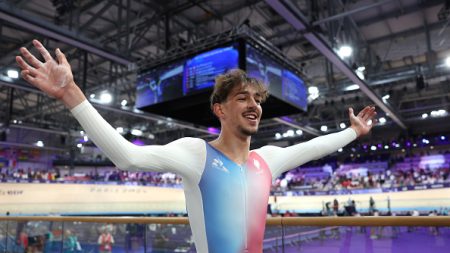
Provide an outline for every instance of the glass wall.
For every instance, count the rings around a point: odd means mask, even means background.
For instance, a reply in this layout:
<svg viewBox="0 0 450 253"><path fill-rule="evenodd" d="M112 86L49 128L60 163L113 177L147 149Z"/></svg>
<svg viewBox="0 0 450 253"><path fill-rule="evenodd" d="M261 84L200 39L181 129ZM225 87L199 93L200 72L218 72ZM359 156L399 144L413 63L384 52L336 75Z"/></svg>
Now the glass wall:
<svg viewBox="0 0 450 253"><path fill-rule="evenodd" d="M98 223L74 221L69 222L53 221L12 221L0 220L0 253L29 252L35 253L40 252L54 253L67 252L115 253L154 252L196 252L189 225L170 224L104 223ZM314 253L362 253L416 253L431 252L436 253L447 252L450 247L450 227L435 227L363 226L330 226L324 227L268 225L266 229L263 247L263 252L280 252L292 253L297 252Z"/></svg>

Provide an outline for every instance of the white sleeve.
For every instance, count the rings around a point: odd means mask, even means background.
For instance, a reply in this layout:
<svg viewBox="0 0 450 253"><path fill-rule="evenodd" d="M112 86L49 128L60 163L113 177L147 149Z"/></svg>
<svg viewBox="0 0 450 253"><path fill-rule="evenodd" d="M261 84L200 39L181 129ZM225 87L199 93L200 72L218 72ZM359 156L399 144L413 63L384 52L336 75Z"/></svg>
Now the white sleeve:
<svg viewBox="0 0 450 253"><path fill-rule="evenodd" d="M106 122L89 102L86 100L70 111L79 122L88 135L93 141L111 160L119 169L164 172L168 171L180 174L181 176L193 179L200 177L202 167L206 158L206 148L203 140L195 138L182 138L165 145L158 145L138 146L128 141L115 130L110 124Z"/></svg>
<svg viewBox="0 0 450 253"><path fill-rule="evenodd" d="M317 137L309 141L284 148L273 146L265 146L259 149L255 150L267 163L272 173L273 178L277 177L287 170L293 169L312 160L318 159L338 150L340 148L355 140L357 136L356 132L352 128L348 128L340 132Z"/></svg>

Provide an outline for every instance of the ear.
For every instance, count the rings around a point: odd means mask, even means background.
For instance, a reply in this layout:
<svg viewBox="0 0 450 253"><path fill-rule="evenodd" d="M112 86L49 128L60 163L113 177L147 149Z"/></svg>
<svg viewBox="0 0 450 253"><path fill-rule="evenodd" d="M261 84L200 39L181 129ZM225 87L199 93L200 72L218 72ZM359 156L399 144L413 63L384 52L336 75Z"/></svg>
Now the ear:
<svg viewBox="0 0 450 253"><path fill-rule="evenodd" d="M213 106L213 111L217 118L220 119L224 117L224 114L222 106L223 106L223 105L219 103L215 103Z"/></svg>

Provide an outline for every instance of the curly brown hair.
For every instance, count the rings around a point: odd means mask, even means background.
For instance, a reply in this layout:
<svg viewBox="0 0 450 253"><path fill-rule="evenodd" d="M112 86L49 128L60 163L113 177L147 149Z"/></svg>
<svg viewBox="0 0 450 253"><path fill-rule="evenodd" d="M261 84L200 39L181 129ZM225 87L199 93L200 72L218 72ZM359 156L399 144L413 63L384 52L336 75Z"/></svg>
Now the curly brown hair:
<svg viewBox="0 0 450 253"><path fill-rule="evenodd" d="M265 84L260 80L252 77L248 77L245 71L238 69L232 69L223 74L219 75L215 78L215 82L214 89L210 97L210 105L212 110L214 104L224 102L235 86L241 85L243 88L247 85L253 85L261 96L261 103L265 102L269 95L268 90Z"/></svg>

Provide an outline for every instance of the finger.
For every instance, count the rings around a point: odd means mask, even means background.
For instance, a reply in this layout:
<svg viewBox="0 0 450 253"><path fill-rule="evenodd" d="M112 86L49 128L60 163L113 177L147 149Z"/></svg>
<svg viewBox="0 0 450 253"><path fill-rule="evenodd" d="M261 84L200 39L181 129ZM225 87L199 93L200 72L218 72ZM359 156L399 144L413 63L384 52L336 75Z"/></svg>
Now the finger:
<svg viewBox="0 0 450 253"><path fill-rule="evenodd" d="M36 86L37 86L35 80L36 82L36 78L32 76L28 70L23 70L25 71L21 71L21 75L23 79L24 79L28 82Z"/></svg>
<svg viewBox="0 0 450 253"><path fill-rule="evenodd" d="M38 50L41 54L45 60L47 62L53 60L52 56L50 54L44 46L37 40L33 40L33 43L34 45Z"/></svg>
<svg viewBox="0 0 450 253"><path fill-rule="evenodd" d="M23 57L32 65L36 68L37 68L41 67L43 63L40 61L24 47L20 48L20 50Z"/></svg>
<svg viewBox="0 0 450 253"><path fill-rule="evenodd" d="M16 56L16 61L21 69L24 70L28 70L33 68L34 70L34 68L27 63L21 56Z"/></svg>
<svg viewBox="0 0 450 253"><path fill-rule="evenodd" d="M371 107L370 106L366 106L358 115L358 117L360 117L364 119L368 117L367 116L370 112L371 111Z"/></svg>
<svg viewBox="0 0 450 253"><path fill-rule="evenodd" d="M377 113L376 114L375 107L371 107L369 111L364 115L363 119L365 120L369 119L373 119Z"/></svg>
<svg viewBox="0 0 450 253"><path fill-rule="evenodd" d="M59 63L60 64L69 64L66 57L65 56L59 48L58 47L55 51L56 56Z"/></svg>
<svg viewBox="0 0 450 253"><path fill-rule="evenodd" d="M39 74L39 71L35 68L27 64L25 60L21 59L23 58L19 56L16 56L16 60L19 65L22 69L28 72L25 72L35 77L36 76Z"/></svg>
<svg viewBox="0 0 450 253"><path fill-rule="evenodd" d="M354 116L354 112L352 107L349 107L348 111L349 115L349 117Z"/></svg>
<svg viewBox="0 0 450 253"><path fill-rule="evenodd" d="M366 121L372 119L373 119L376 114L377 113L372 110L371 110L363 116L362 119Z"/></svg>

